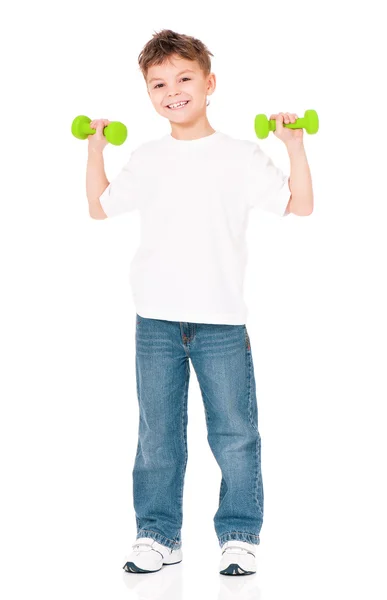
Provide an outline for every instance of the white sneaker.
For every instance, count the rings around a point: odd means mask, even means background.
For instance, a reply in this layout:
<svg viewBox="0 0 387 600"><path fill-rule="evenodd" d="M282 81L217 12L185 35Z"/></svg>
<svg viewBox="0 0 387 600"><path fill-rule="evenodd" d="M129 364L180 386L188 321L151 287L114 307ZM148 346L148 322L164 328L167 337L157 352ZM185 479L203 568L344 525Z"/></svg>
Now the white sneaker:
<svg viewBox="0 0 387 600"><path fill-rule="evenodd" d="M133 573L145 573L159 571L163 565L167 565L176 564L182 561L182 549L172 549L161 544L149 537L137 538L136 541L132 546L133 550L129 555L125 557L125 563L123 568L126 572Z"/></svg>
<svg viewBox="0 0 387 600"><path fill-rule="evenodd" d="M222 555L219 566L219 570L220 574L229 575L244 575L256 573L255 545L243 541L235 540L230 540L221 546Z"/></svg>

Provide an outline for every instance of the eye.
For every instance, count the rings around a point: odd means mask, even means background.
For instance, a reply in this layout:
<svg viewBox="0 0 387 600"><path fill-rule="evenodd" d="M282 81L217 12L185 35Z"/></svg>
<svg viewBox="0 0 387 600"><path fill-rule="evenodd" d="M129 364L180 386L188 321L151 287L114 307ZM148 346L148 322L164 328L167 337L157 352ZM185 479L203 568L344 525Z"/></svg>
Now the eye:
<svg viewBox="0 0 387 600"><path fill-rule="evenodd" d="M154 86L154 89L158 88L160 85L162 86L163 84L156 84L158 85ZM187 77L183 77L182 80L186 79L189 80L191 79Z"/></svg>

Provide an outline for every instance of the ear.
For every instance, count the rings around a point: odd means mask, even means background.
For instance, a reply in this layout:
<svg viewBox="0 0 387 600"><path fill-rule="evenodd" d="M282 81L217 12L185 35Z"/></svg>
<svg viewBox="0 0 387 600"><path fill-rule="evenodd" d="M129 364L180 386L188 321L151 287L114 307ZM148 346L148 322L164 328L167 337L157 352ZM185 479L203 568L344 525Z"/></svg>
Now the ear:
<svg viewBox="0 0 387 600"><path fill-rule="evenodd" d="M210 75L208 75L207 82L209 85L208 89L207 90L207 94L209 94L211 95L214 91L216 87L216 77L214 73L210 73ZM210 89L213 88L212 90Z"/></svg>

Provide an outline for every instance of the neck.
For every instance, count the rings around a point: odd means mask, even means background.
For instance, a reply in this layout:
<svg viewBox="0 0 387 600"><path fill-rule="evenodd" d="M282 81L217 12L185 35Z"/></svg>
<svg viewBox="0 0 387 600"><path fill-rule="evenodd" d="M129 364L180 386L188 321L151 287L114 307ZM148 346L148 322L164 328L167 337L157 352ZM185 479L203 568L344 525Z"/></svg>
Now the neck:
<svg viewBox="0 0 387 600"><path fill-rule="evenodd" d="M177 123L170 121L171 127L171 134L175 139L182 140L189 140L198 139L210 135L215 132L208 120L206 114L202 117L194 121L190 121L181 123Z"/></svg>

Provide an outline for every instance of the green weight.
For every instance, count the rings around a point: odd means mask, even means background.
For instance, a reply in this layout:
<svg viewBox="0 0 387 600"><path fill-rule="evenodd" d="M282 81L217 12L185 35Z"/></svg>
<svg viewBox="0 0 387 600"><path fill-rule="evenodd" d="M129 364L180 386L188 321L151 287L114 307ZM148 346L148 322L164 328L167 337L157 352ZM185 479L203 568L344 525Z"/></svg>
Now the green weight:
<svg viewBox="0 0 387 600"><path fill-rule="evenodd" d="M316 134L319 128L319 119L316 111L311 109L305 111L304 117L298 119L293 123L283 123L283 127L293 129L305 128L308 134ZM255 118L255 131L258 138L261 139L268 137L270 131L276 131L276 119L267 120L269 119L263 114L258 114Z"/></svg>
<svg viewBox="0 0 387 600"><path fill-rule="evenodd" d="M127 137L127 127L122 123L117 121L113 121L103 129L103 133L109 143L117 146L123 144ZM72 123L71 130L72 134L77 138L83 140L87 139L88 136L93 134L97 131L89 126L91 119L84 115L80 115L75 118Z"/></svg>

